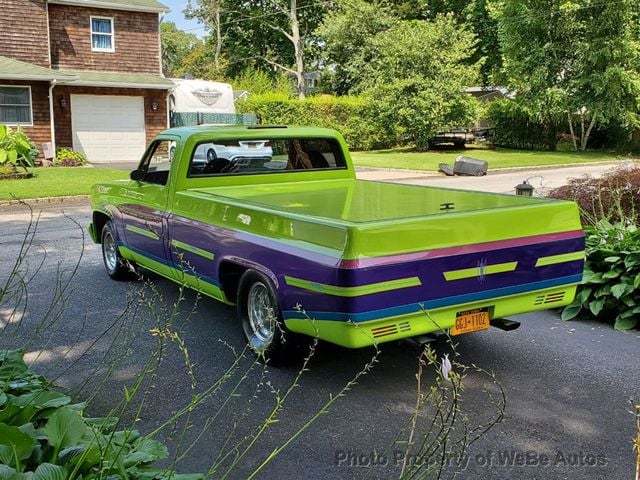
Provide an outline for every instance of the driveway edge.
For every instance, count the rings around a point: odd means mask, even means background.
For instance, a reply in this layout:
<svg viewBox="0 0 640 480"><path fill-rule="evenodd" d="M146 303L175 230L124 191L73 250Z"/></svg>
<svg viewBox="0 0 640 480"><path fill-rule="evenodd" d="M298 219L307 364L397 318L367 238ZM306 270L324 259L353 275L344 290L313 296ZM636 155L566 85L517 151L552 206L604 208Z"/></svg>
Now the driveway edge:
<svg viewBox="0 0 640 480"><path fill-rule="evenodd" d="M29 206L37 205L54 204L69 203L87 201L90 199L90 195L74 195L70 196L49 197L26 199L0 200L0 207L24 205L31 205Z"/></svg>

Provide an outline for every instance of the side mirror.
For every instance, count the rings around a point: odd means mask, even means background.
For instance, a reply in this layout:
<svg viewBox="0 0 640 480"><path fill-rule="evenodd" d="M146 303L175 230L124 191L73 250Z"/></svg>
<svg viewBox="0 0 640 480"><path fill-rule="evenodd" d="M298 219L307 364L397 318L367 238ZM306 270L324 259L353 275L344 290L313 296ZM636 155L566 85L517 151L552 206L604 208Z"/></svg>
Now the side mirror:
<svg viewBox="0 0 640 480"><path fill-rule="evenodd" d="M138 181L142 181L144 177L145 173L143 170L137 169L135 170L133 170L130 175L131 180Z"/></svg>

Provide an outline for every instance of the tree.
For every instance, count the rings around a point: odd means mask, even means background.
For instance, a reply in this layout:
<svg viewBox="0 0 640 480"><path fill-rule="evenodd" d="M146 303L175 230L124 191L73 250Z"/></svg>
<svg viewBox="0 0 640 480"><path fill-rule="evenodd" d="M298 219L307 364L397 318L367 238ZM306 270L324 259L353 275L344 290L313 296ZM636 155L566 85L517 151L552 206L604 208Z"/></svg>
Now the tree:
<svg viewBox="0 0 640 480"><path fill-rule="evenodd" d="M324 60L331 68L333 72L333 91L341 96L357 91L363 79L362 72L374 58L376 54L374 40L377 34L388 30L399 21L391 8L377 2L370 2L363 0L348 0L341 3L339 7L326 15L316 32L324 47Z"/></svg>
<svg viewBox="0 0 640 480"><path fill-rule="evenodd" d="M464 92L464 87L473 84L477 79L479 67L468 62L474 41L473 34L456 23L452 16L438 16L432 21L401 21L388 30L377 34L373 42L375 54L362 71L362 89L375 106L380 123L387 133L396 137L399 143L408 138L414 141L418 149L428 148L428 141L442 126L457 126L466 124L474 120L474 100Z"/></svg>
<svg viewBox="0 0 640 480"><path fill-rule="evenodd" d="M328 7L328 2L319 2L312 0L250 0L234 3L221 0L196 0L189 8L190 15L201 20L216 33L216 51L222 57L227 57L227 73L231 76L239 74L248 67L263 69L266 65L274 70L281 70L295 76L299 97L304 99L305 93L304 75L310 62L309 55L313 58L318 47L312 35Z"/></svg>
<svg viewBox="0 0 640 480"><path fill-rule="evenodd" d="M165 76L174 76L181 67L186 59L192 51L202 44L196 35L188 33L178 29L174 22L164 22L160 24L161 34L162 56L162 69Z"/></svg>
<svg viewBox="0 0 640 480"><path fill-rule="evenodd" d="M630 128L638 124L638 99L640 95L640 45L637 34L638 3L634 0L622 0L614 2L603 2L599 0L587 0L577 3L572 0L502 0L493 13L499 24L499 36L504 58L504 68L509 84L517 90L519 98L541 119L552 121L566 121L572 134L575 149L585 150L591 133L596 125L606 125L613 121L621 121Z"/></svg>

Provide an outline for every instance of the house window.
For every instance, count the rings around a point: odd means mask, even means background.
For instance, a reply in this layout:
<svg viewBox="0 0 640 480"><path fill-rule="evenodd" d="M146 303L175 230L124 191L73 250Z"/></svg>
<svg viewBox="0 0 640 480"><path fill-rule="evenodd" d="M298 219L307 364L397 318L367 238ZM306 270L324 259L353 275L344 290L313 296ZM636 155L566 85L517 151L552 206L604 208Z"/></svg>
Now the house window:
<svg viewBox="0 0 640 480"><path fill-rule="evenodd" d="M0 123L14 125L32 125L32 109L31 92L30 87L24 86L17 87L11 86L0 86Z"/></svg>
<svg viewBox="0 0 640 480"><path fill-rule="evenodd" d="M91 16L91 31L92 51L98 51L113 52L115 51L114 44L114 39L113 18L103 17L95 17Z"/></svg>

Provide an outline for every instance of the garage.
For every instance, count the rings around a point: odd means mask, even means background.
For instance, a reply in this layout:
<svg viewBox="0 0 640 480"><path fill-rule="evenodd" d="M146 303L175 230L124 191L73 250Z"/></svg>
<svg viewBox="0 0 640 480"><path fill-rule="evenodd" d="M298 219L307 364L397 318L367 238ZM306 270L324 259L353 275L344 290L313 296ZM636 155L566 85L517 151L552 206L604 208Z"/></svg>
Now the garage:
<svg viewBox="0 0 640 480"><path fill-rule="evenodd" d="M144 105L144 98L140 96L82 95L71 94L71 124L74 150L83 152L91 163L137 162L141 157L145 149L146 141Z"/></svg>

